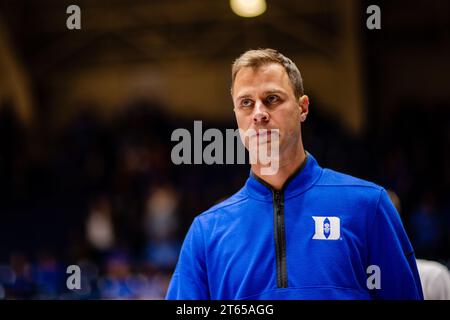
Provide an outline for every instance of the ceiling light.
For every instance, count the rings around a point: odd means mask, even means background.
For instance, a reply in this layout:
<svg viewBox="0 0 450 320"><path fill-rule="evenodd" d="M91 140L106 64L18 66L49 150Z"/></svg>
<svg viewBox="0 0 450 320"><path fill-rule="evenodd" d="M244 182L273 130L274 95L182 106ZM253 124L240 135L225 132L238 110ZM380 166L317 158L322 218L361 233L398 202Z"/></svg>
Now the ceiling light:
<svg viewBox="0 0 450 320"><path fill-rule="evenodd" d="M266 11L266 1L264 0L230 0L230 5L233 12L242 17L248 17L246 18L254 17L258 16L262 14Z"/></svg>

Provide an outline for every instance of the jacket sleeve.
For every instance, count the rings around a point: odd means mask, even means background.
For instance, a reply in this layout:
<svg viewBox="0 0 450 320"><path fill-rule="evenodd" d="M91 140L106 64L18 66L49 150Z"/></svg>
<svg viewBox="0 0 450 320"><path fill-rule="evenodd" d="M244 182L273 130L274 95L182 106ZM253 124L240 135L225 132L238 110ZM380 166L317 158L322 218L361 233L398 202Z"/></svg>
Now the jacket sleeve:
<svg viewBox="0 0 450 320"><path fill-rule="evenodd" d="M369 288L374 299L423 300L423 294L416 262L414 251L404 228L399 214L388 197L387 192L383 189L380 195L372 223L368 226L369 230L368 237L369 250L368 259L368 265L377 266L380 274L380 284L377 289L373 287ZM372 273L368 273L369 279Z"/></svg>
<svg viewBox="0 0 450 320"><path fill-rule="evenodd" d="M204 239L199 220L196 218L191 225L183 243L177 264L173 275L170 282L166 296L166 300L205 300L210 299L207 276L205 253Z"/></svg>

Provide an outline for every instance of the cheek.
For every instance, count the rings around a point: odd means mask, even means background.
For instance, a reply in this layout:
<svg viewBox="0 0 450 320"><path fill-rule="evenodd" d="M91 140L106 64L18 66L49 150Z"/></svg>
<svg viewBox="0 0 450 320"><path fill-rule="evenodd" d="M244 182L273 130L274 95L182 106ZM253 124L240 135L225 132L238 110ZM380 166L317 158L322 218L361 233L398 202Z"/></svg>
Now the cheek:
<svg viewBox="0 0 450 320"><path fill-rule="evenodd" d="M251 117L250 117L246 115L236 113L235 115L236 117L236 121L239 128L247 130L246 129L249 127L251 123Z"/></svg>
<svg viewBox="0 0 450 320"><path fill-rule="evenodd" d="M236 120L238 128L242 128L242 121L241 116L240 118L237 114L236 116Z"/></svg>
<svg viewBox="0 0 450 320"><path fill-rule="evenodd" d="M293 132L297 130L300 126L300 115L298 112L288 111L290 112L285 112L279 115L279 116L277 120L282 131L284 127L284 131Z"/></svg>
<svg viewBox="0 0 450 320"><path fill-rule="evenodd" d="M298 135L300 131L300 121L297 116L298 115L291 115L288 119L286 123L286 135L290 136L290 137Z"/></svg>

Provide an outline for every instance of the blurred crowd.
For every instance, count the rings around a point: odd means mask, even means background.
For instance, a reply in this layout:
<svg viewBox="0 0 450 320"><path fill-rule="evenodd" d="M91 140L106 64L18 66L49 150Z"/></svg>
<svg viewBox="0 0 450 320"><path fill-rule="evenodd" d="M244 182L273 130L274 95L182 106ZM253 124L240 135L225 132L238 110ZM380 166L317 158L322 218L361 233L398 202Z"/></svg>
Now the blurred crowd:
<svg viewBox="0 0 450 320"><path fill-rule="evenodd" d="M248 177L248 165L173 165L170 158L172 146L171 133L176 128L193 129L193 119L180 118L166 113L163 105L141 101L124 108L123 112L107 120L99 116L89 104L80 107L78 114L62 126L56 127L45 117L31 127L22 126L12 105L2 105L0 112L0 298L13 299L163 299L186 231L195 216L238 190ZM395 192L401 204L401 216L418 257L440 261L448 266L450 261L450 115L447 108L434 108L418 114L400 106L395 116L385 123L373 125L359 138L349 134L338 122L314 109L304 128L305 148L316 157L321 165L369 180ZM66 268L75 264L81 267L81 290L68 290ZM234 121L203 121L204 130L210 127L221 129L235 128Z"/></svg>

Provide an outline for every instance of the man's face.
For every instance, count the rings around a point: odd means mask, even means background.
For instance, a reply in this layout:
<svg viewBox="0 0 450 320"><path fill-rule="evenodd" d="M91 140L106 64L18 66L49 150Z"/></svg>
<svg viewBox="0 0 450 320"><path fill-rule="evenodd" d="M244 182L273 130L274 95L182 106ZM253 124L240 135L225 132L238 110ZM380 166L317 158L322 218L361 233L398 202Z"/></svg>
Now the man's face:
<svg viewBox="0 0 450 320"><path fill-rule="evenodd" d="M288 76L283 66L273 63L254 69L250 67L245 67L239 70L236 76L232 92L235 113L239 129L245 132L251 128L257 132L261 129L269 130L274 129L279 129L279 153L281 155L298 143L301 138L300 123L305 120L308 109L308 96L303 96L296 100L293 89ZM244 141L247 148L248 148L248 142ZM270 138L268 137L268 143L270 143Z"/></svg>

